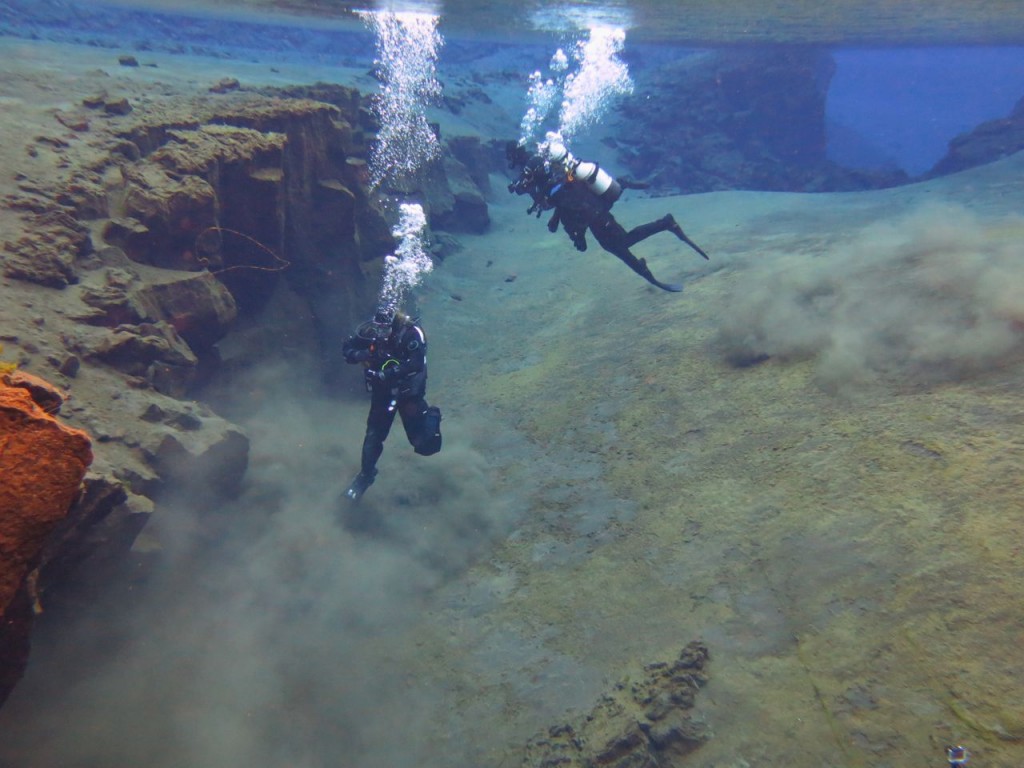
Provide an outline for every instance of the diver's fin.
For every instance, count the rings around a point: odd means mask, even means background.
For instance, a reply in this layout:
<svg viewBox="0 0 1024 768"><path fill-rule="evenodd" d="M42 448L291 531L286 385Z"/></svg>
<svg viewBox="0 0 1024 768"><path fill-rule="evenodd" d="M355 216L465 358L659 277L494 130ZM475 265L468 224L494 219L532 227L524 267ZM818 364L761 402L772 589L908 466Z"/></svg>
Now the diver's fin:
<svg viewBox="0 0 1024 768"><path fill-rule="evenodd" d="M667 292L683 292L683 284L671 284L663 283L653 278L649 278L648 281L652 284Z"/></svg>
<svg viewBox="0 0 1024 768"><path fill-rule="evenodd" d="M346 497L353 501L357 501L373 483L376 475L376 470L369 474L361 472L355 477L346 492Z"/></svg>
<svg viewBox="0 0 1024 768"><path fill-rule="evenodd" d="M688 245L706 260L709 260L709 256L695 243L688 237L680 226L670 214L668 218L672 221L668 229L678 238Z"/></svg>
<svg viewBox="0 0 1024 768"><path fill-rule="evenodd" d="M680 284L670 284L664 283L656 279L648 267L645 259L632 257L632 260L620 256L620 259L638 274L651 284L659 288L668 292L682 292L684 287Z"/></svg>

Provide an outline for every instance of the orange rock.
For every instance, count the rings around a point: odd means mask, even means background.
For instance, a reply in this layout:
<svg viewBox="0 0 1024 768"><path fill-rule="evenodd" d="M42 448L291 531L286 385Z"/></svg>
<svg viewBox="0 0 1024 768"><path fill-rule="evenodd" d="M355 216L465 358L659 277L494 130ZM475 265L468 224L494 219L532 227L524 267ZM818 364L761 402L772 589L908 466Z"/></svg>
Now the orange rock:
<svg viewBox="0 0 1024 768"><path fill-rule="evenodd" d="M66 394L48 381L20 369L16 369L0 377L0 385L5 384L11 387L27 390L33 401L49 414L53 415L58 411L66 398Z"/></svg>
<svg viewBox="0 0 1024 768"><path fill-rule="evenodd" d="M83 477L92 460L91 441L85 432L62 425L33 400L31 387L9 385L10 375L0 382L0 616L6 608L31 569L49 533L67 514L78 493ZM34 388L42 381L31 376ZM42 396L44 403L53 402Z"/></svg>

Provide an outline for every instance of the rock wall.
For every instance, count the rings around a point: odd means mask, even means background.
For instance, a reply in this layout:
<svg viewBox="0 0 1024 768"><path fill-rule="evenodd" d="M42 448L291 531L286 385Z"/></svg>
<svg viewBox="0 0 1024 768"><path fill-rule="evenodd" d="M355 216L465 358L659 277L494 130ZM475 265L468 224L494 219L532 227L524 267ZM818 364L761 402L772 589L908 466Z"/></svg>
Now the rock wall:
<svg viewBox="0 0 1024 768"><path fill-rule="evenodd" d="M49 112L37 134L26 134L24 152L8 151L16 187L0 200L0 224L7 239L0 251L0 340L21 370L45 371L73 394L63 413L88 452L88 432L96 456L89 473L72 478L79 494L52 500L51 517L39 518L26 533L18 529L17 556L12 555L10 499L0 494L0 552L10 569L0 576L0 608L9 604L0 639L0 694L20 676L37 596L67 581L78 570L123 557L167 493L193 489L212 506L237 492L247 470L249 442L243 430L192 399L219 364L218 342L231 332L239 315L257 316L283 279L309 304L322 343L325 380L333 384L341 368L340 343L376 297L383 257L396 247L380 199L367 188L366 160L375 134L372 113L356 89L322 84L294 92L245 92L226 79L204 94L138 94L146 109L135 109L123 94L95 93L75 107ZM461 161L447 152L423 190L432 222L479 229L488 224L483 193ZM460 156L472 159L476 139L459 142ZM24 386L6 398L26 401ZM13 492L5 466L3 493ZM453 191L447 179L457 177L461 186ZM0 458L14 458L5 446Z"/></svg>
<svg viewBox="0 0 1024 768"><path fill-rule="evenodd" d="M738 189L774 191L828 191L876 188L904 183L909 179L901 172L862 172L843 169L826 158L825 110L827 91L836 66L829 52L817 49L781 47L755 50L728 49L689 56L638 78L634 94L622 102L615 138L610 141L633 176L650 183L655 194L673 194Z"/></svg>
<svg viewBox="0 0 1024 768"><path fill-rule="evenodd" d="M956 137L951 141L946 155L926 174L924 178L932 178L959 172L976 166L992 162L1024 150L1024 98L1022 98L1007 117L985 122L969 132Z"/></svg>

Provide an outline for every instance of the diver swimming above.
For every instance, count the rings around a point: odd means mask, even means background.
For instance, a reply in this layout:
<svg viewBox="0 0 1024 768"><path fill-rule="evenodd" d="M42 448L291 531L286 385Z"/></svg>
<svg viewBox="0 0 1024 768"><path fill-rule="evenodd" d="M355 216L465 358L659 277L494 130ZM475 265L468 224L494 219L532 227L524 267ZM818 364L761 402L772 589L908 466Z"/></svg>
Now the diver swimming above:
<svg viewBox="0 0 1024 768"><path fill-rule="evenodd" d="M509 142L506 151L509 167L520 170L520 176L508 186L510 193L530 195L534 204L526 211L540 216L543 211L554 210L547 226L550 232L556 232L560 223L579 252L588 248L585 236L588 227L603 249L612 254L653 285L670 292L682 291L682 285L663 283L654 277L644 259L636 257L630 250L633 245L659 232L670 231L707 260L709 256L687 236L671 214L628 231L611 215L611 208L626 188L640 189L647 186L624 178L614 179L596 163L577 160L557 138L550 138L542 154L531 154L517 142Z"/></svg>

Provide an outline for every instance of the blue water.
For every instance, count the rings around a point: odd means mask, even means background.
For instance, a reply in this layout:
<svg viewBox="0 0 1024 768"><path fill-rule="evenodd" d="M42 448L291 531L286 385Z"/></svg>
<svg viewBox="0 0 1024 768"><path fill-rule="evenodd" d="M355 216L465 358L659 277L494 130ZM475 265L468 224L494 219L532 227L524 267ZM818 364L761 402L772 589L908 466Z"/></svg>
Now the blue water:
<svg viewBox="0 0 1024 768"><path fill-rule="evenodd" d="M968 48L932 48L837 50L834 55L838 67L828 95L827 119L862 136L865 146L830 131L830 157L852 167L871 167L889 162L915 176L928 170L945 153L949 140L985 121L1007 116L1024 94L1024 48L992 48L972 47Z"/></svg>
<svg viewBox="0 0 1024 768"><path fill-rule="evenodd" d="M1005 117L1024 94L1024 47L940 47L834 48L837 69L828 94L829 157L852 168L899 167L912 176L924 173L942 157L951 139L985 121ZM309 18L297 18L294 24L245 21L195 13L171 13L93 3L52 0L12 0L0 5L0 34L137 51L160 51L254 61L297 61L354 66L373 62L374 42L371 34L357 24L327 26ZM525 61L542 61L551 51L551 43L524 40L513 44L470 38L448 34L439 65L441 69L485 65L501 47L526 47ZM628 44L624 56L635 69L665 61L676 54L670 45Z"/></svg>

